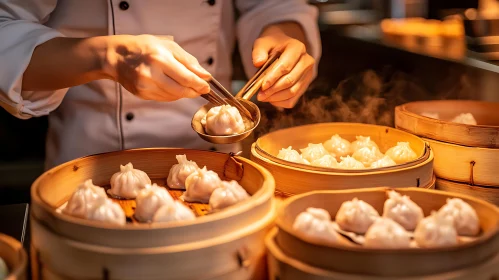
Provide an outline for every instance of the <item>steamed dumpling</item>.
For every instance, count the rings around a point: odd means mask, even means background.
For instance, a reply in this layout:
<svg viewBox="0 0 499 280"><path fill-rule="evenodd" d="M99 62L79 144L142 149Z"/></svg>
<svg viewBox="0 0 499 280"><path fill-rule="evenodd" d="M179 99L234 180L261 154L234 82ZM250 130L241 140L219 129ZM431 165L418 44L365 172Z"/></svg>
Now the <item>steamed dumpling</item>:
<svg viewBox="0 0 499 280"><path fill-rule="evenodd" d="M370 168L376 168L387 167L396 165L396 162L388 156L386 155L381 158L371 163Z"/></svg>
<svg viewBox="0 0 499 280"><path fill-rule="evenodd" d="M476 212L469 204L458 198L451 198L453 199L448 199L446 204L440 208L439 213L440 214L453 219L455 228L456 228L458 234L461 235L473 236L478 234L480 230L480 224L478 216Z"/></svg>
<svg viewBox="0 0 499 280"><path fill-rule="evenodd" d="M182 197L185 201L189 202L193 202L208 203L211 195L213 191L217 188L221 186L221 181L219 177L215 172L207 170L206 166L198 170L187 177L185 185L186 185L186 190Z"/></svg>
<svg viewBox="0 0 499 280"><path fill-rule="evenodd" d="M457 232L453 224L453 218L443 215L438 214L437 212L433 211L430 216L427 217L420 221L414 233L414 237L416 242L420 247L425 248L445 247L455 245L458 243L458 237Z"/></svg>
<svg viewBox="0 0 499 280"><path fill-rule="evenodd" d="M400 164L414 160L417 158L417 154L411 149L409 142L397 142L397 145L388 149L385 154L391 158L398 164Z"/></svg>
<svg viewBox="0 0 499 280"><path fill-rule="evenodd" d="M350 201L343 202L338 211L335 219L338 225L344 230L354 232L360 234L364 234L377 218L379 218L379 213L369 204L361 200L355 198Z"/></svg>
<svg viewBox="0 0 499 280"><path fill-rule="evenodd" d="M4 260L0 256L0 279L7 279L7 277L9 274L9 270Z"/></svg>
<svg viewBox="0 0 499 280"><path fill-rule="evenodd" d="M84 183L80 185L72 195L67 203L66 207L61 211L65 214L77 217L83 218L87 218L96 206L100 205L103 201L107 199L107 196L103 188L94 185L91 179L87 179Z"/></svg>
<svg viewBox="0 0 499 280"><path fill-rule="evenodd" d="M383 217L389 218L393 220L402 226L407 230L412 231L416 228L417 224L423 219L424 215L422 209L406 195L402 195L395 191L389 191L388 194L389 198L385 201L384 206L383 213Z"/></svg>
<svg viewBox="0 0 499 280"><path fill-rule="evenodd" d="M357 140L351 143L351 152L354 153L358 150L365 147L371 148L374 147L379 150L379 148L378 146L375 142L371 140L369 136L368 137L360 136L356 136L356 138Z"/></svg>
<svg viewBox="0 0 499 280"><path fill-rule="evenodd" d="M311 165L315 166L332 168L336 168L338 167L338 163L335 157L332 156L328 154L329 155L324 155L324 156L311 162Z"/></svg>
<svg viewBox="0 0 499 280"><path fill-rule="evenodd" d="M337 233L331 220L330 214L324 209L310 207L296 217L293 225L293 229L298 232L305 236L312 241L315 241L319 243L332 244L338 243L341 237L340 237L339 233Z"/></svg>
<svg viewBox="0 0 499 280"><path fill-rule="evenodd" d="M113 196L128 199L133 199L137 197L138 193L141 189L145 188L146 185L151 184L151 180L145 172L137 169L134 169L132 163L129 163L124 166L120 164L120 171L116 173L112 176L110 181L111 189L108 190L108 193Z"/></svg>
<svg viewBox="0 0 499 280"><path fill-rule="evenodd" d="M338 157L343 157L350 154L351 152L351 145L349 141L340 137L337 133L328 140L323 143L323 145L328 152L337 156Z"/></svg>
<svg viewBox="0 0 499 280"><path fill-rule="evenodd" d="M250 197L244 188L238 184L238 182L233 180L229 182L225 181L222 181L219 188L216 188L211 195L209 199L209 204L212 211L220 210L235 204Z"/></svg>
<svg viewBox="0 0 499 280"><path fill-rule="evenodd" d="M410 248L410 237L407 231L400 225L396 222L388 218L379 218L370 226L365 235L365 241L364 246L372 248L386 248L393 249Z"/></svg>
<svg viewBox="0 0 499 280"><path fill-rule="evenodd" d="M329 154L328 153L322 143L316 144L309 143L307 148L301 149L300 148L302 158L306 159L309 163L324 156Z"/></svg>
<svg viewBox="0 0 499 280"><path fill-rule="evenodd" d="M138 221L143 222L148 222L152 221L153 217L158 209L162 206L168 204L173 204L174 200L165 188L161 187L156 184L153 184L140 191L136 199L135 217Z"/></svg>
<svg viewBox="0 0 499 280"><path fill-rule="evenodd" d="M185 189L185 181L187 177L198 169L199 169L198 165L194 161L188 160L185 154L183 155L177 155L176 157L178 164L173 165L169 172L167 180L167 184L170 188L177 189Z"/></svg>
<svg viewBox="0 0 499 280"><path fill-rule="evenodd" d="M295 150L290 146L289 147L285 149L283 148L280 150L277 156L279 158L288 161L298 163L306 164L310 164L307 160L303 159L301 155Z"/></svg>
<svg viewBox="0 0 499 280"><path fill-rule="evenodd" d="M201 125L202 124L207 134L220 136L227 135L231 135L243 133L245 130L245 125L242 117L240 113L237 108L230 105L223 105L211 108L201 121Z"/></svg>
<svg viewBox="0 0 499 280"><path fill-rule="evenodd" d="M339 168L346 169L364 169L365 167L361 162L356 160L355 158L348 156L344 157L341 157L341 161L338 165Z"/></svg>
<svg viewBox="0 0 499 280"><path fill-rule="evenodd" d="M174 201L174 203L168 203L160 207L156 212L153 217L152 222L163 222L180 221L195 220L195 215L191 209L190 209L179 201Z"/></svg>
<svg viewBox="0 0 499 280"><path fill-rule="evenodd" d="M352 157L361 162L365 166L369 166L374 162L382 158L383 154L375 147L364 147L359 149L353 153Z"/></svg>
<svg viewBox="0 0 499 280"><path fill-rule="evenodd" d="M126 218L125 213L119 204L115 203L112 199L106 198L102 203L94 208L89 215L88 219L110 223L110 224L125 225L126 223Z"/></svg>
<svg viewBox="0 0 499 280"><path fill-rule="evenodd" d="M463 113L455 117L450 121L452 122L459 123L471 125L477 125L477 122L474 117L471 113Z"/></svg>

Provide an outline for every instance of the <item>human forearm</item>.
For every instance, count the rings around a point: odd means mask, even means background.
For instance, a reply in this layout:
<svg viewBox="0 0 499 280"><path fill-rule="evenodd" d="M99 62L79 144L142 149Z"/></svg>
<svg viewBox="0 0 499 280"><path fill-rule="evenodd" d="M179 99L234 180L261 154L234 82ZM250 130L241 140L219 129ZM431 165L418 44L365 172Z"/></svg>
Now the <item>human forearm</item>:
<svg viewBox="0 0 499 280"><path fill-rule="evenodd" d="M30 62L23 76L22 86L23 90L37 91L48 90L55 90L80 85L94 80L110 78L108 74L104 71L104 62L110 38L111 37L103 37L79 38L54 38L38 46L34 51Z"/></svg>

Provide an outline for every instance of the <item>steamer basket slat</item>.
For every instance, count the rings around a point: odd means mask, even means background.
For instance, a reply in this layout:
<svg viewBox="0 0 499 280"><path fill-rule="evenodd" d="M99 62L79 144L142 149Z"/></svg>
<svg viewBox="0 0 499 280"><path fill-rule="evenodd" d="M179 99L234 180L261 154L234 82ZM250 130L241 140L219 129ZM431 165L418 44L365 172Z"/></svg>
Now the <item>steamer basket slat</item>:
<svg viewBox="0 0 499 280"><path fill-rule="evenodd" d="M478 265L489 260L499 253L499 210L496 206L473 197L460 194L417 188L401 188L396 190L403 195L407 195L422 208L426 217L433 210L437 210L446 203L446 199L455 197L463 199L475 209L479 217L482 233L473 241L446 248L424 249L420 248L400 249L372 249L359 246L334 245L328 246L315 245L300 238L292 229L292 225L297 215L309 207L324 208L334 217L342 203L356 197L370 204L381 214L386 197L386 191L390 188L370 188L358 190L328 191L318 191L292 197L284 201L279 207L276 224L279 229L275 239L278 246L287 256L312 266L327 270L349 274L385 277L409 277L444 273Z"/></svg>
<svg viewBox="0 0 499 280"><path fill-rule="evenodd" d="M222 153L174 148L149 148L107 153L77 159L49 170L37 179L32 187L31 225L32 229L32 248L34 280L51 279L142 279L147 280L164 279L166 272L173 279L260 279L265 272L263 239L275 217L274 192L274 180L270 173L260 166L246 159ZM165 181L172 165L177 163L175 155L186 154L188 159L217 172L222 179L238 181L252 197L247 200L218 212L198 217L193 221L151 224L129 224L118 226L81 219L59 213L55 210L66 201L80 183L87 179L93 179L94 183L101 186L107 185L112 175L119 170L119 166L132 161L134 167L147 173L153 181Z"/></svg>
<svg viewBox="0 0 499 280"><path fill-rule="evenodd" d="M317 190L332 190L375 187L380 186L403 187L416 186L424 188L434 188L433 163L433 154L424 141L412 134L389 127L354 123L322 123L320 124L306 125L275 131L261 137L252 145L251 154L251 159L269 170L275 178L277 191L286 195L292 195ZM359 135L368 136L379 145L382 153L399 142L408 142L419 157L415 161L392 167L360 170L345 170L315 167L287 162L276 157L279 150L291 146L295 149L304 148L309 143L322 143L336 134L352 142Z"/></svg>
<svg viewBox="0 0 499 280"><path fill-rule="evenodd" d="M8 267L9 273L5 280L27 280L27 268L28 258L26 252L23 247L21 243L12 237L4 234L0 234L0 256L4 261Z"/></svg>
<svg viewBox="0 0 499 280"><path fill-rule="evenodd" d="M300 280L304 279L311 280L467 280L471 279L476 280L490 280L499 277L499 255L486 262L473 267L470 267L446 273L421 276L397 277L382 277L354 274L347 274L323 269L309 265L287 255L283 251L278 245L275 239L277 234L278 229L274 228L267 236L265 241L268 252L267 256L269 271L269 280L276 280L280 279L293 280Z"/></svg>

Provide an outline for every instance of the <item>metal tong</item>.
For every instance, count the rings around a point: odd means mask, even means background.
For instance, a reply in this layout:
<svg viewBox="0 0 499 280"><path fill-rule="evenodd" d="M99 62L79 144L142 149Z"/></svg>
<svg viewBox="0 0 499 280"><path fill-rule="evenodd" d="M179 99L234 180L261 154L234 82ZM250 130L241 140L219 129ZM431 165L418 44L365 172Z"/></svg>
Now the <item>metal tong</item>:
<svg viewBox="0 0 499 280"><path fill-rule="evenodd" d="M209 81L210 87L210 93L201 95L205 99L211 103L217 106L226 105L231 105L235 107L245 116L250 120L253 120L253 116L251 114L237 99L238 98L249 100L261 87L263 80L263 78L267 72L271 67L276 60L280 57L281 53L282 52L276 51L271 54L269 58L264 64L257 72L236 95L235 97L226 89L214 78ZM216 89L224 98L223 98L216 92L212 89Z"/></svg>

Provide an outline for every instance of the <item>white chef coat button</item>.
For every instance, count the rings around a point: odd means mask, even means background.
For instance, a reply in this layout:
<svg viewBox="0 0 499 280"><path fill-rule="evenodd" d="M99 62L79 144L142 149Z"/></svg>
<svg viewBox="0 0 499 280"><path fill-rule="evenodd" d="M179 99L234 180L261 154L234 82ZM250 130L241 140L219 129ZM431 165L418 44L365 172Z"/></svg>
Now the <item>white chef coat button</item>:
<svg viewBox="0 0 499 280"><path fill-rule="evenodd" d="M130 112L126 114L126 120L131 121L134 119L134 114Z"/></svg>
<svg viewBox="0 0 499 280"><path fill-rule="evenodd" d="M215 0L208 0L207 2L210 6L214 6L216 2Z"/></svg>
<svg viewBox="0 0 499 280"><path fill-rule="evenodd" d="M123 10L128 10L129 6L129 3L125 1L121 1L119 4L120 9Z"/></svg>
<svg viewBox="0 0 499 280"><path fill-rule="evenodd" d="M214 62L214 61L213 57L209 57L206 62L208 65L212 65Z"/></svg>

